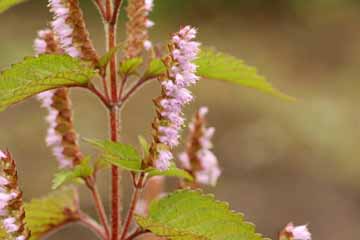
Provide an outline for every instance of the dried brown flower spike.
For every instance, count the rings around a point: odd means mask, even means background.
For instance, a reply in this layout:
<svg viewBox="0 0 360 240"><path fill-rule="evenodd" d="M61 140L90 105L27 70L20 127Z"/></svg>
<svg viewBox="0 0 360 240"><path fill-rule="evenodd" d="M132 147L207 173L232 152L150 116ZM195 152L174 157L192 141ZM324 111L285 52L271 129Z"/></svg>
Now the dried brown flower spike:
<svg viewBox="0 0 360 240"><path fill-rule="evenodd" d="M9 152L3 153L5 152L0 151L0 211L1 227L7 232L8 236L12 237L16 240L25 240L29 238L30 234L25 225L25 214L22 197L22 193L19 188L18 179L15 161L12 157Z"/></svg>
<svg viewBox="0 0 360 240"><path fill-rule="evenodd" d="M135 57L140 55L144 48L149 49L153 46L149 40L148 32L148 28L152 27L155 24L149 20L148 16L153 7L153 0L130 0L128 4L127 11L128 17L129 19L127 23L127 36L125 54L126 52L126 57L131 58Z"/></svg>

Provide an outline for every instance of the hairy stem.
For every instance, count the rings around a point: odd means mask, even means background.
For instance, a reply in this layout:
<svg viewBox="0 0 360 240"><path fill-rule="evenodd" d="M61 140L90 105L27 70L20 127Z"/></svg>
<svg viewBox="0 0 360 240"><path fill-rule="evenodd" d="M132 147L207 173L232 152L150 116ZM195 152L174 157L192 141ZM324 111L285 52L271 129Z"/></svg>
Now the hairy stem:
<svg viewBox="0 0 360 240"><path fill-rule="evenodd" d="M110 135L112 141L117 142L119 137L118 135L119 123L119 109L117 106L118 101L117 92L117 55L115 54L111 57L110 64L110 87L112 107L110 109ZM119 233L119 227L121 223L120 214L120 173L118 167L112 165L111 173L112 177L111 202L111 223L112 229L111 240L117 240ZM114 48L116 44L116 21L114 22L111 21L112 13L112 5L110 0L106 0L107 22L107 47L108 51Z"/></svg>
<svg viewBox="0 0 360 240"><path fill-rule="evenodd" d="M126 236L128 231L131 224L132 219L135 212L136 206L143 187L144 174L142 173L136 185L135 183L135 189L133 193L132 199L131 201L129 210L127 216L122 233L121 238L119 239L124 240Z"/></svg>
<svg viewBox="0 0 360 240"><path fill-rule="evenodd" d="M112 166L112 187L111 194L112 192L111 200L112 212L111 216L112 222L112 240L117 240L119 233L119 228L121 220L120 217L120 175L118 167L114 166ZM116 106L111 109L110 114L111 137L111 140L115 142L118 140L118 109Z"/></svg>
<svg viewBox="0 0 360 240"><path fill-rule="evenodd" d="M109 224L108 226L107 218L104 206L97 188L93 177L90 177L86 179L86 181L87 185L90 190L91 191L95 206L96 210L97 210L100 221L103 226L106 237L106 239L109 239L110 235Z"/></svg>
<svg viewBox="0 0 360 240"><path fill-rule="evenodd" d="M99 224L90 217L84 213L82 212L80 212L79 215L79 222L88 228L96 234L99 238L104 239L108 239L104 230Z"/></svg>

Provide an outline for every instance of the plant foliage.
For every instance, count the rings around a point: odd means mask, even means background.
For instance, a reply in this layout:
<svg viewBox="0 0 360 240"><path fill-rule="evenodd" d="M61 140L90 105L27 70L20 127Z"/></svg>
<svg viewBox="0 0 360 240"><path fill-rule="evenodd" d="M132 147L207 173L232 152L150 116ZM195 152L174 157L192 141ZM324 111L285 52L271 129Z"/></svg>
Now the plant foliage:
<svg viewBox="0 0 360 240"><path fill-rule="evenodd" d="M26 218L25 218L27 226L31 232L31 240L36 240L45 235L50 231L66 224L70 222L77 221L78 202L76 192L70 188L65 189L54 192L43 198L38 199L34 199L30 202L25 204Z"/></svg>
<svg viewBox="0 0 360 240"><path fill-rule="evenodd" d="M265 240L262 236L256 233L253 225L244 221L243 215L231 211L227 203L216 201L212 195L205 195L199 190L179 190L159 200L155 201L150 205L148 217L136 216L137 222L142 228L150 231L159 236L174 240L191 240L195 239L202 240Z"/></svg>
<svg viewBox="0 0 360 240"><path fill-rule="evenodd" d="M0 74L0 111L15 103L23 100L28 97L32 96L44 91L56 88L63 87L82 86L86 85L95 74L95 70L91 68L88 64L65 55L42 55L38 57L30 57L26 58L21 62L14 65Z"/></svg>

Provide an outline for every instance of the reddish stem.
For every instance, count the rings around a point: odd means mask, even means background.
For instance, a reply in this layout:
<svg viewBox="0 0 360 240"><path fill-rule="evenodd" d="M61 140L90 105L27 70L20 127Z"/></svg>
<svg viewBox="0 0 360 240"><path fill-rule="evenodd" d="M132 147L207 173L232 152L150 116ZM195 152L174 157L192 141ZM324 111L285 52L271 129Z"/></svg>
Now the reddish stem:
<svg viewBox="0 0 360 240"><path fill-rule="evenodd" d="M106 107L110 108L111 106L108 98L101 93L92 83L90 83L87 88L97 96L99 97L99 98Z"/></svg>
<svg viewBox="0 0 360 240"><path fill-rule="evenodd" d="M105 19L106 19L106 11L103 3L102 0L95 0L96 5L98 8L100 12L102 17Z"/></svg>
<svg viewBox="0 0 360 240"><path fill-rule="evenodd" d="M128 92L124 95L125 96L121 98L120 102L123 103L131 97L141 86L150 80L155 79L153 78L143 78L141 79L132 86L130 90L128 90Z"/></svg>
<svg viewBox="0 0 360 240"><path fill-rule="evenodd" d="M149 233L149 231L147 230L137 229L137 230L128 236L125 240L131 240L143 234Z"/></svg>
<svg viewBox="0 0 360 240"><path fill-rule="evenodd" d="M119 198L120 192L119 188L120 182L120 175L118 167L114 166L112 166L112 195L111 200L112 212L111 216L112 222L112 240L117 240L119 233L119 228L121 220L120 217L120 196ZM116 142L118 139L118 109L116 106L111 109L110 114L111 139L112 141Z"/></svg>
<svg viewBox="0 0 360 240"><path fill-rule="evenodd" d="M97 188L93 177L90 177L86 179L86 181L87 185L91 192L95 205L100 221L103 226L105 232L106 238L107 239L109 239L110 235L109 225L108 224L105 209L99 193Z"/></svg>
<svg viewBox="0 0 360 240"><path fill-rule="evenodd" d="M120 9L122 4L122 0L115 0L114 4L114 8L111 21L112 24L115 24L117 20Z"/></svg>
<svg viewBox="0 0 360 240"><path fill-rule="evenodd" d="M111 8L112 10L111 4L111 0L106 0L106 20L109 22L111 19Z"/></svg>
<svg viewBox="0 0 360 240"><path fill-rule="evenodd" d="M79 215L79 219L80 223L81 223L88 228L93 231L96 235L102 239L108 239L105 233L103 228L95 221L90 217L84 213L80 212Z"/></svg>
<svg viewBox="0 0 360 240"><path fill-rule="evenodd" d="M122 234L120 239L123 240L124 240L127 234L130 227L133 216L135 212L136 206L143 187L144 175L142 172L138 181L135 185L135 189L133 194L129 210L127 216L127 217Z"/></svg>
<svg viewBox="0 0 360 240"><path fill-rule="evenodd" d="M110 113L110 122L111 140L115 142L118 141L118 107L116 106L118 101L117 92L117 55L115 54L111 57L110 64L110 73L111 93L112 107ZM112 217L111 215L112 223L112 240L117 240L119 233L119 227L121 223L120 214L120 192L119 187L120 175L118 167L112 165L112 198L111 202L112 208ZM116 43L116 24L108 23L108 48L109 50L114 48Z"/></svg>

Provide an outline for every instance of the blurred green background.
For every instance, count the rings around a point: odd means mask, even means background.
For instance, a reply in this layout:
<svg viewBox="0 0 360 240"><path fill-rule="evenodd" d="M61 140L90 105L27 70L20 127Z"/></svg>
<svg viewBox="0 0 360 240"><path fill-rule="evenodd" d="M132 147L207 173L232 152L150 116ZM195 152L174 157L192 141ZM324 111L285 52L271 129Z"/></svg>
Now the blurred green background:
<svg viewBox="0 0 360 240"><path fill-rule="evenodd" d="M249 220L256 223L259 232L275 239L278 231L290 220L298 224L309 223L315 239L320 240L352 239L360 234L360 151L360 112L356 107L360 99L359 89L360 63L360 5L358 0L292 0L155 0L156 7L152 16L157 25L151 32L152 39L164 42L180 25L191 24L199 28L199 39L206 45L216 46L220 50L229 52L253 65L275 85L283 91L298 98L297 103L290 103L247 89L215 81L203 80L194 90L197 101L185 111L190 114L204 104L210 107L209 123L217 128L215 140L215 149L223 169L223 175L216 188L207 190L216 193L219 199L229 201L234 209L244 212ZM43 195L50 190L52 175L56 169L56 163L44 142L46 127L44 123L45 112L33 98L0 114L0 146L11 150L16 158L26 199ZM45 26L50 17L44 0L29 0L28 2L12 9L0 16L0 68L4 68L28 55L32 55L32 43L37 31ZM126 107L122 117L122 141L135 143L138 134L148 135L153 114L151 100L159 92L157 84L150 84L140 91ZM76 126L82 137L105 138L107 134L107 118L101 104L92 96L82 90L75 90L72 95L74 103ZM104 52L104 31L96 11L89 0L82 2L90 32L99 51ZM77 226L67 229L48 239L95 239L83 228ZM104 173L100 182L101 191L107 201L109 179ZM86 191L81 191L83 209L91 209L91 202ZM124 16L119 27L120 38L124 37ZM129 189L124 189L123 197L126 202L129 198ZM89 154L93 151L82 142L83 151ZM124 173L124 181L128 182L128 175Z"/></svg>

